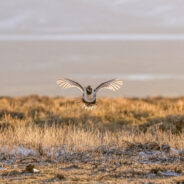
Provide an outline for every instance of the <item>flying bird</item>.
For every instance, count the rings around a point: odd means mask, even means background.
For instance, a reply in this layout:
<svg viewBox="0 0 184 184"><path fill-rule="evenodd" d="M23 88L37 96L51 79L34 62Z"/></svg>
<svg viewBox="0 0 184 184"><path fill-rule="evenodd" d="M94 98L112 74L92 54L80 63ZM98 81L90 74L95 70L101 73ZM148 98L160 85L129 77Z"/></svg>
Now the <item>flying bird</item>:
<svg viewBox="0 0 184 184"><path fill-rule="evenodd" d="M118 79L113 79L102 83L94 89L89 85L86 87L84 87L77 82L74 81L70 79L64 78L57 80L57 83L60 87L65 88L70 88L75 87L79 89L82 93L82 101L83 106L87 109L93 109L93 108L96 103L96 93L101 89L109 89L114 91L118 90L121 86L122 84L123 86L123 81Z"/></svg>

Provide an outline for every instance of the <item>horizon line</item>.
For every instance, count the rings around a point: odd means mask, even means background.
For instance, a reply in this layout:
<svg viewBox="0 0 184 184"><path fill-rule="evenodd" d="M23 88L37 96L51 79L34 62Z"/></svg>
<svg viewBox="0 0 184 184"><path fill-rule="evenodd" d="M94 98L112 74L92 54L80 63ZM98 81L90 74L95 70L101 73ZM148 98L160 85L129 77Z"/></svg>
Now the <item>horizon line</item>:
<svg viewBox="0 0 184 184"><path fill-rule="evenodd" d="M41 34L43 35L33 34L29 35L23 34L22 35L16 34L12 35L14 34L1 34L0 37L0 41L176 41L180 40L184 41L184 34L55 34L57 35L51 34Z"/></svg>
<svg viewBox="0 0 184 184"><path fill-rule="evenodd" d="M82 78L86 78L97 79L101 79L114 78L114 77L122 80L135 81L145 81L162 80L184 80L184 75L182 74L165 73L137 73L131 74L115 73L111 73L97 74L99 73L93 74L87 74L81 73L83 74L71 74L67 76L69 77Z"/></svg>

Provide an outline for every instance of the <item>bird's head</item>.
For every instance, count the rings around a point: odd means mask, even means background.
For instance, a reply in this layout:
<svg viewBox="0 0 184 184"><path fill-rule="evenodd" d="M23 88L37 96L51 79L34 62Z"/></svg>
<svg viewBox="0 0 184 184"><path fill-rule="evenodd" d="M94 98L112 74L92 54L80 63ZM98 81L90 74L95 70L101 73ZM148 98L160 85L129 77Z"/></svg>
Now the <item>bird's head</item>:
<svg viewBox="0 0 184 184"><path fill-rule="evenodd" d="M92 89L90 85L88 87L87 85L86 91L89 96L92 92Z"/></svg>

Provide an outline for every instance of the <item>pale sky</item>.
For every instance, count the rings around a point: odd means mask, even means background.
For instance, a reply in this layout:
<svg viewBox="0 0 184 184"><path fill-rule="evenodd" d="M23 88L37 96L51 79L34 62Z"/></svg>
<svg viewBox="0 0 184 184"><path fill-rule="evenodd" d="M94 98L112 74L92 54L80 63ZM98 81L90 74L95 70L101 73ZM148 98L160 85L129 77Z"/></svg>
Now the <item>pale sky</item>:
<svg viewBox="0 0 184 184"><path fill-rule="evenodd" d="M32 34L36 35L51 34L57 35L66 34L76 34L80 33L87 34L165 34L184 34L184 13L183 9L184 5L184 0L153 0L155 1L147 0L38 0L0 0L0 36L9 34L18 35L28 35Z"/></svg>

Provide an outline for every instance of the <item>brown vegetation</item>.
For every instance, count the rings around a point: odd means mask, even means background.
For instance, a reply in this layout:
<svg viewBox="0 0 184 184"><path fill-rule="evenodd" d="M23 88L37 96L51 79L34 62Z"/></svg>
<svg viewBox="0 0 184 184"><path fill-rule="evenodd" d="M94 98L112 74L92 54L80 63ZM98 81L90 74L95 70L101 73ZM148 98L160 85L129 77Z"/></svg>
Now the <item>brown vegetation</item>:
<svg viewBox="0 0 184 184"><path fill-rule="evenodd" d="M184 98L164 98L160 97L150 98L102 98L98 99L96 110L90 111L83 110L76 99L41 97L35 95L26 97L0 97L0 163L3 169L0 172L2 176L0 183L6 181L10 183L14 179L18 180L17 184L23 182L23 178L27 178L28 183L32 181L36 183L69 182L79 183L97 181L100 183L137 183L145 182L156 183L166 183L183 181L184 167L184 131ZM33 165L40 170L40 173L27 172L30 165Z"/></svg>

